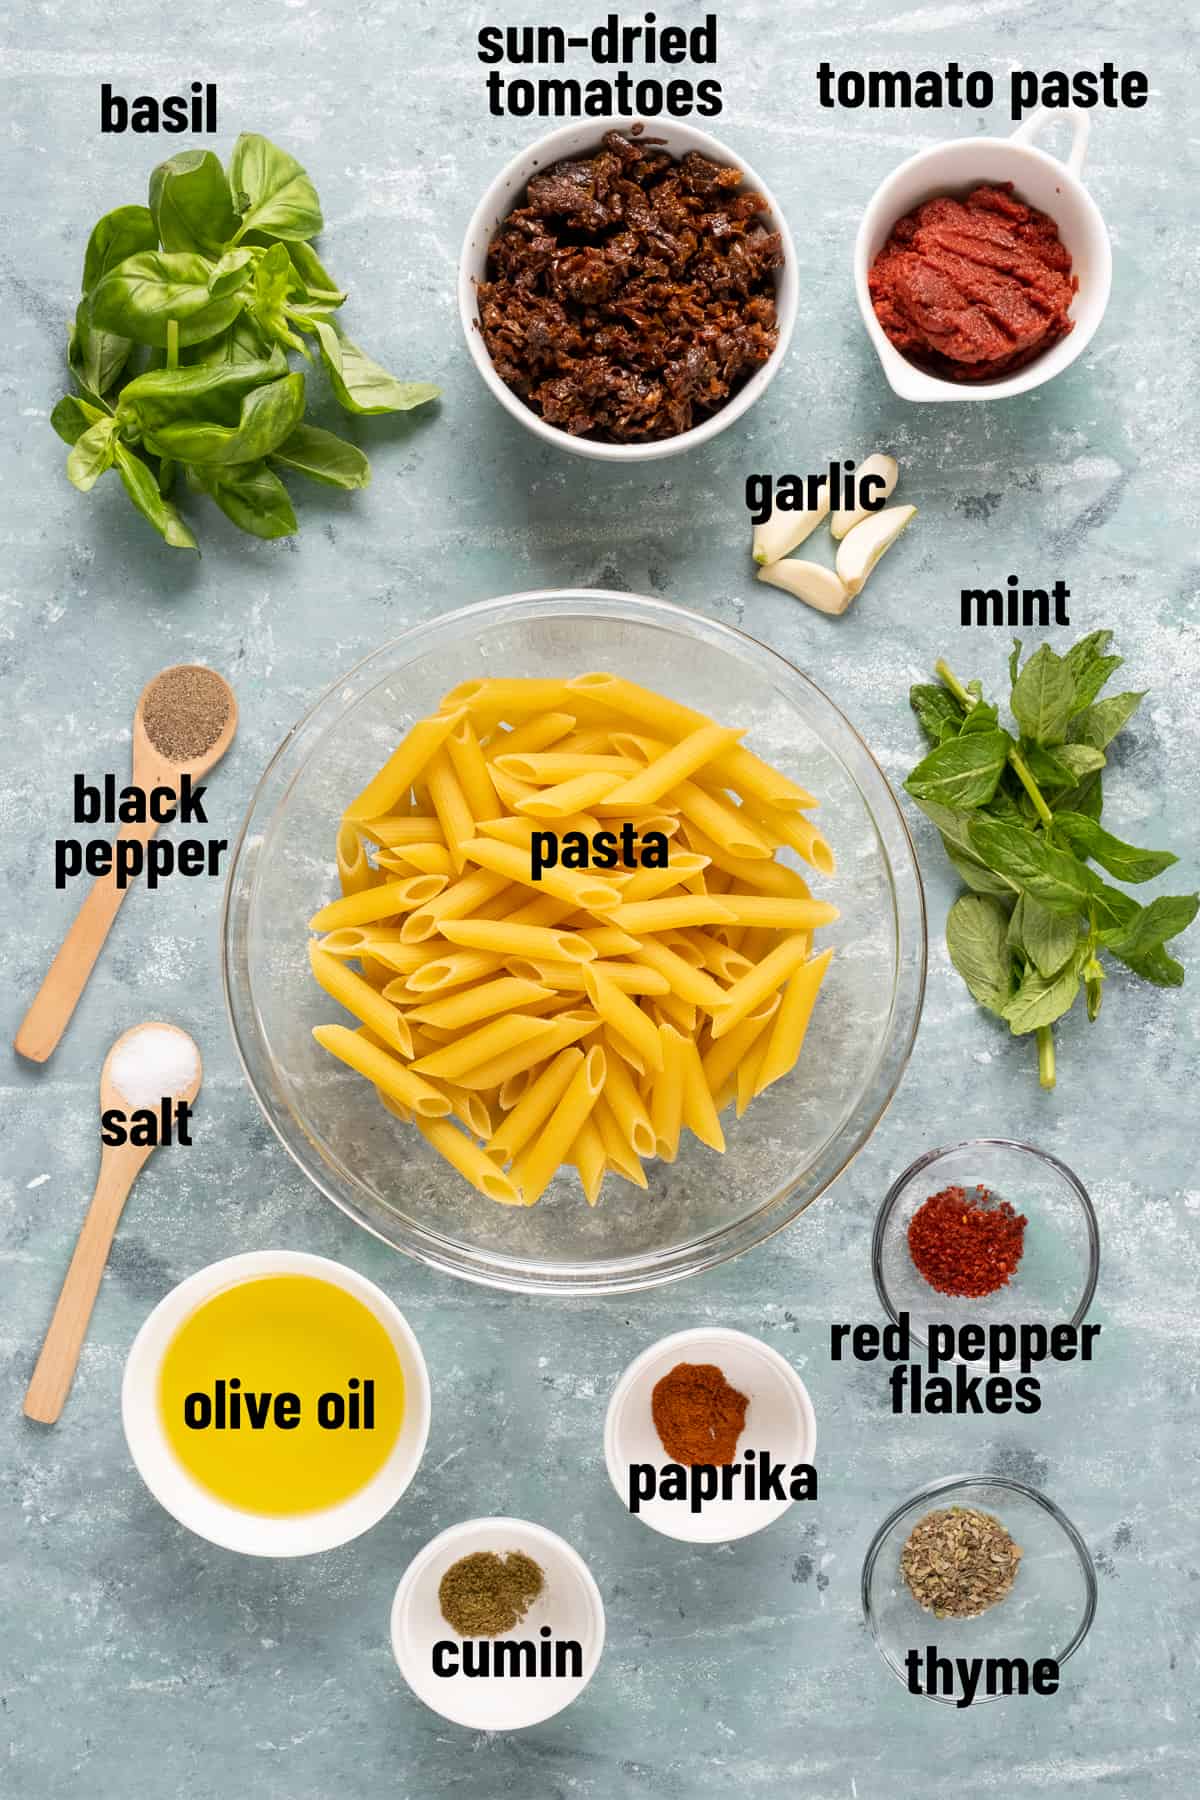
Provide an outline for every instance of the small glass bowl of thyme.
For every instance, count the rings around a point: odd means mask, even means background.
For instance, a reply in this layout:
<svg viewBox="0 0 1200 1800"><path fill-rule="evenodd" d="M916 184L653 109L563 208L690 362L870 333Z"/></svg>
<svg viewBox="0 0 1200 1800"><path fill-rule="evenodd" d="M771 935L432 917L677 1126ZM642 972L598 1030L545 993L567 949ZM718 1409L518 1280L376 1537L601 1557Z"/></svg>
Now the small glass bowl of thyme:
<svg viewBox="0 0 1200 1800"><path fill-rule="evenodd" d="M1031 1667L1039 1659L1054 1658L1061 1668L1081 1645L1092 1624L1098 1593L1091 1554L1076 1527L1046 1495L1012 1478L988 1474L952 1476L933 1483L908 1497L882 1522L867 1551L862 1572L862 1608L878 1650L897 1679L908 1685L908 1654L934 1644L940 1658L1023 1658ZM966 1582L950 1589L928 1576L942 1552L978 1565L973 1599L983 1608L973 1616L954 1616L954 1611L969 1609L972 1597ZM926 1693L926 1697L955 1705L955 1694ZM979 1689L974 1705L993 1697ZM925 1595L926 1605L916 1599L913 1588Z"/></svg>
<svg viewBox="0 0 1200 1800"><path fill-rule="evenodd" d="M1090 1197L1076 1174L1056 1157L1020 1140L980 1138L955 1143L922 1153L892 1184L879 1209L872 1240L872 1270L878 1295L892 1321L907 1313L916 1352L928 1347L930 1323L959 1326L966 1322L1080 1326L1092 1305L1099 1269L1099 1230ZM951 1273L941 1292L919 1268L910 1239L910 1227L922 1207L960 1191L966 1210L1010 1208L1025 1223L1014 1266L1002 1271L1008 1277L989 1291L987 1278L959 1284ZM954 1270L962 1246L946 1241L947 1266ZM1036 1375L1059 1365L1047 1359L1032 1370ZM944 1291L964 1284L974 1292ZM991 1366L985 1359L976 1366L986 1374Z"/></svg>

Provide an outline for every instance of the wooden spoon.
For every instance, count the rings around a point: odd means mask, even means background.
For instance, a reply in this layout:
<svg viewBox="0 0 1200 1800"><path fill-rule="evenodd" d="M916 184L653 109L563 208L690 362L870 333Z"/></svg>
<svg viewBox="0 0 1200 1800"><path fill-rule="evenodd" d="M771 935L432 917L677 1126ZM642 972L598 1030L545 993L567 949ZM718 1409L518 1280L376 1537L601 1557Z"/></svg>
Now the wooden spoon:
<svg viewBox="0 0 1200 1800"><path fill-rule="evenodd" d="M17 1032L13 1047L22 1055L36 1062L45 1062L60 1042L129 886L118 887L115 870L96 878ZM142 691L134 715L132 733L132 784L146 792L158 785L178 794L184 773L196 782L220 760L236 733L238 717L234 694L222 677L207 668L204 673L219 680L228 697L228 716L218 736L201 754L188 761L173 761L155 746L146 729L144 711L148 695L159 681L181 669L200 665L175 665L156 676ZM121 826L118 837L148 843L159 827L155 819Z"/></svg>
<svg viewBox="0 0 1200 1800"><path fill-rule="evenodd" d="M110 1248L130 1188L155 1146L126 1145L102 1147L99 1175L42 1349L26 1393L23 1411L28 1418L46 1424L57 1422L70 1389ZM117 1051L134 1035L150 1027L171 1032L184 1040L196 1057L196 1073L189 1085L170 1098L194 1102L203 1072L198 1049L188 1034L173 1026L149 1020L122 1034L111 1047L100 1074L100 1111L115 1107L129 1113L136 1104L118 1088L111 1073Z"/></svg>

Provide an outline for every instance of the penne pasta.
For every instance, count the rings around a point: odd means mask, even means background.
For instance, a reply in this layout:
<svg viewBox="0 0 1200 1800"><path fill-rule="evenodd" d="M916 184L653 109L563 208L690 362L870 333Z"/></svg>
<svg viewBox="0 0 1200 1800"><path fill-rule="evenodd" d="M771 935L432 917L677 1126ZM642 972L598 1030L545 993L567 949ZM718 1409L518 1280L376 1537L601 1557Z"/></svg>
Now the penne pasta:
<svg viewBox="0 0 1200 1800"><path fill-rule="evenodd" d="M513 1183L473 1140L443 1119L433 1119L417 1116L414 1121L431 1146L473 1186L487 1197L502 1204L521 1205L521 1197Z"/></svg>
<svg viewBox="0 0 1200 1800"><path fill-rule="evenodd" d="M756 1078L755 1096L790 1071L799 1058L817 995L833 955L832 948L803 964L788 981Z"/></svg>
<svg viewBox="0 0 1200 1800"><path fill-rule="evenodd" d="M663 1065L658 1031L644 1011L608 977L589 966L587 970L589 996L600 1017L636 1050L644 1066L657 1071Z"/></svg>
<svg viewBox="0 0 1200 1800"><path fill-rule="evenodd" d="M310 940L310 966L319 985L390 1048L406 1058L412 1058L413 1048L409 1026L394 1005L365 978L322 950L315 940Z"/></svg>
<svg viewBox="0 0 1200 1800"><path fill-rule="evenodd" d="M712 1029L714 1040L723 1037L774 991L778 990L807 958L810 940L805 932L787 939L731 987L727 992L725 1004L714 1018Z"/></svg>
<svg viewBox="0 0 1200 1800"><path fill-rule="evenodd" d="M497 954L527 956L536 960L584 962L596 958L595 947L579 934L509 921L457 920L441 922L442 935L453 943L472 948L490 950Z"/></svg>
<svg viewBox="0 0 1200 1800"><path fill-rule="evenodd" d="M418 908L440 893L446 884L443 877L420 875L401 880L383 883L343 897L321 908L309 921L310 928L318 932L379 922Z"/></svg>
<svg viewBox="0 0 1200 1800"><path fill-rule="evenodd" d="M514 1161L513 1177L526 1207L535 1204L562 1163L588 1117L604 1085L606 1062L604 1050L594 1045L573 1074L560 1102L537 1135Z"/></svg>
<svg viewBox="0 0 1200 1800"><path fill-rule="evenodd" d="M475 838L463 845L464 857L482 868L504 876L507 882L527 886L567 901L577 908L593 912L609 912L619 904L620 896L602 877L571 869L552 867L534 872L529 851L493 839Z"/></svg>
<svg viewBox="0 0 1200 1800"><path fill-rule="evenodd" d="M403 1063L367 1039L343 1026L331 1025L313 1028L313 1036L321 1046L412 1111L416 1118L444 1118L451 1110L450 1103L438 1089L413 1072Z"/></svg>
<svg viewBox="0 0 1200 1800"><path fill-rule="evenodd" d="M677 1155L682 1122L684 1067L682 1051L683 1037L672 1025L659 1025L660 1065L651 1090L650 1115L657 1157L666 1162L673 1162Z"/></svg>
<svg viewBox="0 0 1200 1800"><path fill-rule="evenodd" d="M646 932L658 932L692 926L733 923L733 916L720 897L683 895L675 897L668 895L654 900L621 904L610 914L610 922L636 936Z"/></svg>
<svg viewBox="0 0 1200 1800"><path fill-rule="evenodd" d="M485 1147L488 1154L503 1163L509 1162L537 1132L560 1100L576 1070L583 1063L583 1052L570 1046L560 1051L527 1088L515 1108L494 1133Z"/></svg>
<svg viewBox="0 0 1200 1800"><path fill-rule="evenodd" d="M369 821L388 815L426 768L462 715L459 711L448 711L417 722L397 747L387 762L350 804L344 816L352 822Z"/></svg>
<svg viewBox="0 0 1200 1800"><path fill-rule="evenodd" d="M446 750L460 790L474 821L492 817L499 811L499 802L488 764L469 718L465 717L453 727L446 741Z"/></svg>
<svg viewBox="0 0 1200 1800"><path fill-rule="evenodd" d="M416 1008L410 1016L413 1020L457 1031L486 1018L549 997L550 990L534 981L511 976L502 976L435 1002Z"/></svg>
<svg viewBox="0 0 1200 1800"><path fill-rule="evenodd" d="M447 748L443 746L431 757L425 772L429 792L455 871L461 873L464 861L462 845L474 835L474 820L465 795L460 784Z"/></svg>
<svg viewBox="0 0 1200 1800"><path fill-rule="evenodd" d="M466 1035L455 1036L447 1045L413 1064L414 1071L422 1075L455 1079L480 1065L498 1058L533 1039L544 1038L553 1028L548 1022L518 1014L510 1014L503 1018L492 1020Z"/></svg>
<svg viewBox="0 0 1200 1800"><path fill-rule="evenodd" d="M598 1029L600 1021L596 1015L581 1010L563 1013L553 1020L544 1021L549 1027L543 1036L512 1048L470 1069L460 1077L460 1085L482 1089L495 1085L502 1086L514 1077Z"/></svg>
<svg viewBox="0 0 1200 1800"><path fill-rule="evenodd" d="M382 880L382 876L369 862L362 839L353 826L343 822L337 833L335 852L340 887L343 896L355 894L375 885Z"/></svg>
<svg viewBox="0 0 1200 1800"><path fill-rule="evenodd" d="M607 1164L607 1157L602 1139L593 1119L590 1115L584 1122L567 1154L567 1160L574 1164L579 1174L588 1204L594 1206L599 1200Z"/></svg>

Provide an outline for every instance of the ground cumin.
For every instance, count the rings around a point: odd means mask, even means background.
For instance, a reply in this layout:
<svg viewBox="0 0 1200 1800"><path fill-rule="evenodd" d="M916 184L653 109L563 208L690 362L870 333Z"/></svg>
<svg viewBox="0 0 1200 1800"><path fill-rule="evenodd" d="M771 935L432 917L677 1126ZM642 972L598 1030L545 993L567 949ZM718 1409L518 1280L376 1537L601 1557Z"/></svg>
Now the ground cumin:
<svg viewBox="0 0 1200 1800"><path fill-rule="evenodd" d="M722 1370L715 1365L679 1363L655 1385L652 1396L652 1416L662 1444L672 1461L686 1465L726 1465L733 1462L750 1400L727 1383Z"/></svg>
<svg viewBox="0 0 1200 1800"><path fill-rule="evenodd" d="M523 1552L511 1551L501 1556L489 1551L472 1553L458 1560L446 1571L439 1586L439 1603L444 1618L461 1637L494 1636L515 1628L544 1587L544 1575L539 1565Z"/></svg>

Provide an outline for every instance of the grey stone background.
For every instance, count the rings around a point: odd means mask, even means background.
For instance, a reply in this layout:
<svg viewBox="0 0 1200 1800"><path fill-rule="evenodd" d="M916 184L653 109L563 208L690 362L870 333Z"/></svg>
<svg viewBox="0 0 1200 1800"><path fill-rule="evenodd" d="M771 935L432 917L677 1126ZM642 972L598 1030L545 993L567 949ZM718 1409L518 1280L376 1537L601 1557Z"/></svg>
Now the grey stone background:
<svg viewBox="0 0 1200 1800"><path fill-rule="evenodd" d="M701 1280L631 1300L535 1304L436 1279L358 1233L298 1177L268 1133L236 1067L218 992L217 886L193 881L131 895L64 1045L44 1072L9 1060L3 1094L0 1791L17 1799L441 1800L452 1795L860 1800L1100 1794L1167 1800L1196 1787L1196 1335L1195 1012L1191 999L1112 980L1100 1024L1060 1032L1058 1093L1039 1094L1030 1055L978 1011L948 967L939 929L954 888L931 836L916 820L933 923L928 1001L915 1057L896 1103L848 1174L791 1232ZM1195 48L1182 9L1164 0L1094 9L1021 0L902 0L899 9L733 0L719 12L721 136L759 168L790 216L801 267L800 318L787 368L754 414L702 452L624 475L540 447L484 393L461 343L452 290L460 235L484 182L539 126L486 116L474 32L537 9L390 0L159 8L138 0L109 15L25 0L9 17L0 154L4 307L0 628L9 1036L79 900L52 888L50 843L68 828L71 774L124 768L135 695L162 664L201 658L235 682L243 727L209 791L215 817L232 836L264 763L290 725L342 668L413 622L492 594L552 584L629 587L741 624L809 671L848 712L898 782L918 745L904 691L942 653L998 686L1007 641L957 625L963 582L1068 580L1073 628L1115 627L1130 686L1152 688L1108 786L1112 827L1184 855L1175 888L1195 885ZM328 260L352 288L347 327L399 372L443 385L436 414L351 427L375 462L375 485L355 498L304 490L298 541L264 546L205 513L202 561L162 549L107 478L89 500L71 490L47 415L63 385L63 338L89 226L113 204L142 198L151 164L187 140L100 136L98 91L180 92L193 77L219 81L221 152L241 129L263 130L307 163L323 196ZM121 1364L136 1328L169 1285L216 1257L281 1243L337 1256L381 1281L413 1321L431 1365L435 1422L421 1476L389 1519L344 1551L289 1565L235 1558L194 1539L157 1507L132 1471L117 1419ZM853 67L1056 67L1112 61L1149 72L1147 108L1096 117L1087 177L1115 241L1115 285L1106 323L1085 356L1048 388L1000 405L913 409L886 390L855 311L849 270L853 231L875 184L905 155L942 137L1011 129L1002 101L986 115L822 113L813 82L818 58ZM1103 1231L1099 1359L1048 1378L1043 1412L1030 1419L893 1419L876 1377L828 1362L830 1319L877 1317L867 1258L871 1216L891 1176L929 1144L975 1133L1025 1135L1069 1160L1093 1191ZM908 1696L878 1661L858 1612L859 1563L875 1525L898 1498L937 1474L968 1468L1003 1470L1045 1486L1084 1531L1101 1571L1100 1613L1058 1696L954 1712ZM652 1535L620 1508L604 1474L600 1433L608 1391L630 1357L659 1334L707 1319L759 1332L802 1370L819 1413L821 1499L740 1546L696 1551ZM472 1737L423 1710L398 1680L386 1638L391 1590L415 1549L455 1519L508 1510L546 1522L587 1556L608 1604L608 1649L586 1697L550 1724L509 1738ZM170 1017L196 1034L207 1064L195 1149L154 1158L130 1200L65 1417L49 1432L20 1418L20 1400L95 1175L96 1076L110 1041L144 1016ZM750 470L805 470L883 446L895 451L921 518L855 609L831 623L750 580L741 485ZM560 0L554 20L587 26L603 11Z"/></svg>

